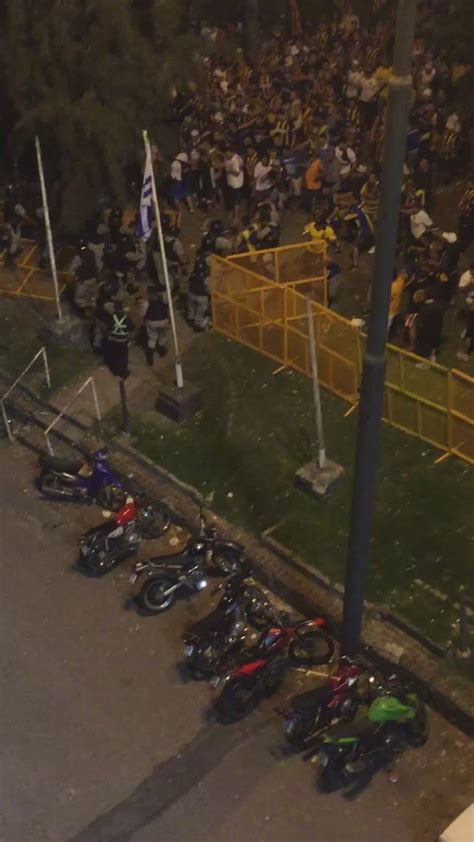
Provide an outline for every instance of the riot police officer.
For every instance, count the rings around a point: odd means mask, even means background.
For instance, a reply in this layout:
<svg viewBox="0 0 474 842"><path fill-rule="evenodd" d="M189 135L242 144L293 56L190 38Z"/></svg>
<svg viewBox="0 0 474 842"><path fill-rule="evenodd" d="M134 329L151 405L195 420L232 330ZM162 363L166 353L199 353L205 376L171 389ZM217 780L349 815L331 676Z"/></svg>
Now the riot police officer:
<svg viewBox="0 0 474 842"><path fill-rule="evenodd" d="M148 298L144 300L140 300L138 305L140 314L143 319L143 337L145 348L146 359L149 366L153 365L155 349L161 357L166 355L168 350L167 345L169 326L169 310L165 294L159 291L156 286L150 285L147 290Z"/></svg>
<svg viewBox="0 0 474 842"><path fill-rule="evenodd" d="M162 223L164 245L171 290L172 292L176 286L180 291L183 270L187 262L184 247L178 236L179 230L176 226L172 226L168 216L164 216ZM150 279L161 289L165 289L165 279L159 242L157 233L154 231L150 240L150 249L147 256L146 267Z"/></svg>
<svg viewBox="0 0 474 842"><path fill-rule="evenodd" d="M99 354L102 352L110 316L114 311L114 298L118 290L118 283L116 279L103 281L100 283L98 293L95 304L95 316L93 342L94 351Z"/></svg>
<svg viewBox="0 0 474 842"><path fill-rule="evenodd" d="M129 373L128 368L128 355L129 343L133 327L133 322L125 311L123 302L115 300L113 310L107 320L107 330L104 347L104 359L112 374L122 379L126 379Z"/></svg>
<svg viewBox="0 0 474 842"><path fill-rule="evenodd" d="M125 233L121 233L118 238L115 250L111 256L111 266L115 273L123 277L129 291L133 293L139 288L134 286L135 274L137 270L139 271L145 265L145 256L137 246L130 234Z"/></svg>
<svg viewBox="0 0 474 842"><path fill-rule="evenodd" d="M86 240L81 239L77 250L70 265L70 275L74 285L73 292L73 302L78 309L82 311L89 305L93 297L97 280L96 273L96 260L94 252L90 249Z"/></svg>
<svg viewBox="0 0 474 842"><path fill-rule="evenodd" d="M219 256L224 257L232 252L232 242L230 238L226 236L223 224L221 220L215 220L210 224L209 231L204 234L198 252L198 256L207 256L211 254L215 254Z"/></svg>
<svg viewBox="0 0 474 842"><path fill-rule="evenodd" d="M202 256L197 258L193 271L189 279L189 286L187 316L188 323L194 328L195 332L200 332L206 330L209 320L208 314L209 310L209 279L210 273L208 260Z"/></svg>

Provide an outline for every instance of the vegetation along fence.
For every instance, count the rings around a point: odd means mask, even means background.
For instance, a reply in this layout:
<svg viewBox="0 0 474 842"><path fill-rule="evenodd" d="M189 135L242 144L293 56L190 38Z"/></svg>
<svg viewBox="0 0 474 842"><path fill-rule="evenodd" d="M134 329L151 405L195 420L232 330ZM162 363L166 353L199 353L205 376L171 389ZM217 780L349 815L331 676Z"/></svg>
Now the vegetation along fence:
<svg viewBox="0 0 474 842"><path fill-rule="evenodd" d="M214 329L267 356L282 366L290 367L310 377L310 367L306 296L311 295L318 358L319 376L322 385L354 406L358 403L365 337L351 322L327 308L327 286L324 266L325 244L320 242L234 256L227 259L212 257L212 300ZM387 345L388 358L385 388L385 420L395 427L428 442L448 454L453 454L474 465L474 378L462 372L435 364L421 370L417 365L426 362L419 357L393 345Z"/></svg>

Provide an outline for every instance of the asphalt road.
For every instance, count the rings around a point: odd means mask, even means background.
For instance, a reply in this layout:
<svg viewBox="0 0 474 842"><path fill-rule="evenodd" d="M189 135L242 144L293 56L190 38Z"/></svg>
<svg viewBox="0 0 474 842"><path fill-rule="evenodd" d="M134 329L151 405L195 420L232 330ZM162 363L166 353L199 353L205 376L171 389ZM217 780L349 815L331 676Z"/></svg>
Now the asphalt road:
<svg viewBox="0 0 474 842"><path fill-rule="evenodd" d="M100 581L86 579L76 570L77 540L81 532L101 519L98 507L44 502L34 489L35 459L18 445L0 444L1 589L0 646L0 777L2 809L1 842L215 842L284 842L295 835L300 842L381 842L434 842L437 833L473 799L473 751L465 737L438 717L433 716L432 737L425 749L405 754L398 767L398 783L391 783L382 771L354 801L337 794L325 797L317 791L315 771L296 757L284 756L275 705L283 702L289 688L240 725L222 727L209 717L210 690L205 683L186 682L179 669L180 635L185 623L206 612L206 596L180 604L162 618L140 618L129 601L128 563ZM310 680L297 673L292 682Z"/></svg>

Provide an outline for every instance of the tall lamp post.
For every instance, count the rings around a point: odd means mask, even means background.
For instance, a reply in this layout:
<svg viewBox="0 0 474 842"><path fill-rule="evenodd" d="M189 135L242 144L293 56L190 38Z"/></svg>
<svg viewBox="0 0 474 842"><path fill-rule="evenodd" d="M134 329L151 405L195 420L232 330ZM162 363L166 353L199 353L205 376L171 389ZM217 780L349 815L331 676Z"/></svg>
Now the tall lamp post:
<svg viewBox="0 0 474 842"><path fill-rule="evenodd" d="M396 244L398 228L409 113L412 93L412 48L415 30L416 0L398 0L393 69L390 77L381 180L381 197L376 237L374 272L371 299L371 312L364 358L359 410L355 465L345 585L342 642L343 654L354 655L360 646L365 592L368 570L381 422L383 411L387 332L391 287L396 259Z"/></svg>

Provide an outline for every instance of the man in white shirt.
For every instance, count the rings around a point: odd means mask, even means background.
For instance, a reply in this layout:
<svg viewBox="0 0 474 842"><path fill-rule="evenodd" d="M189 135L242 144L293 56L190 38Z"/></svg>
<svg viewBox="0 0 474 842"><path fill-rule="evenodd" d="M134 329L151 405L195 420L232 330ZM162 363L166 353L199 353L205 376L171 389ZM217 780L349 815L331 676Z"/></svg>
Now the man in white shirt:
<svg viewBox="0 0 474 842"><path fill-rule="evenodd" d="M242 189L244 182L244 163L242 159L233 148L229 148L225 154L226 185L225 196L225 205L227 210L232 213L234 219L238 220Z"/></svg>
<svg viewBox="0 0 474 842"><path fill-rule="evenodd" d="M335 150L337 160L341 163L341 176L347 176L356 165L357 161L355 152L345 141L341 141Z"/></svg>
<svg viewBox="0 0 474 842"><path fill-rule="evenodd" d="M356 59L352 63L347 75L346 96L348 98L356 98L359 94L362 81L362 76L359 63Z"/></svg>
<svg viewBox="0 0 474 842"><path fill-rule="evenodd" d="M421 209L410 216L410 227L412 235L416 240L420 239L427 231L431 230L433 226L433 222L425 210Z"/></svg>
<svg viewBox="0 0 474 842"><path fill-rule="evenodd" d="M360 87L360 98L361 102L365 103L373 101L378 92L379 86L377 79L373 75L367 76L364 72L361 76Z"/></svg>
<svg viewBox="0 0 474 842"><path fill-rule="evenodd" d="M461 274L458 286L459 290L466 294L470 286L472 289L472 293L474 296L474 263L471 263L469 268L465 272Z"/></svg>
<svg viewBox="0 0 474 842"><path fill-rule="evenodd" d="M178 212L180 212L182 203L185 202L190 213L194 212L192 200L184 180L184 174L189 168L189 159L187 153L181 151L172 162L170 170L170 200Z"/></svg>
<svg viewBox="0 0 474 842"><path fill-rule="evenodd" d="M273 168L269 156L265 155L255 165L253 177L254 177L255 187L253 197L253 210L262 202L270 196L273 188L273 178L272 180Z"/></svg>

